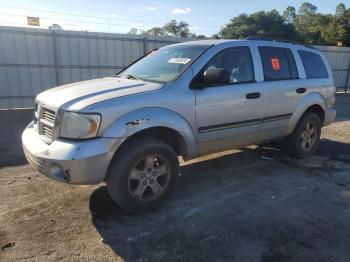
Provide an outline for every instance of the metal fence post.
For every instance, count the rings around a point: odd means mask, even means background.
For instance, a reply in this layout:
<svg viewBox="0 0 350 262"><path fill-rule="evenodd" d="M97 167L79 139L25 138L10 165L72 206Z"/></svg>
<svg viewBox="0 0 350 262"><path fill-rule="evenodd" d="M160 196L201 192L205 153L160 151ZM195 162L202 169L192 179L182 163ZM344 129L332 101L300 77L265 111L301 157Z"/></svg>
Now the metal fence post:
<svg viewBox="0 0 350 262"><path fill-rule="evenodd" d="M54 30L52 35L53 37L53 46L54 60L55 78L56 86L59 86L61 83L59 76L58 59L57 41L57 34Z"/></svg>
<svg viewBox="0 0 350 262"><path fill-rule="evenodd" d="M345 86L345 93L347 93L347 89L349 84L350 68L350 64L349 62L348 71L347 69L347 74Z"/></svg>
<svg viewBox="0 0 350 262"><path fill-rule="evenodd" d="M145 55L147 50L146 49L146 39L147 41L146 37L143 37L143 54Z"/></svg>

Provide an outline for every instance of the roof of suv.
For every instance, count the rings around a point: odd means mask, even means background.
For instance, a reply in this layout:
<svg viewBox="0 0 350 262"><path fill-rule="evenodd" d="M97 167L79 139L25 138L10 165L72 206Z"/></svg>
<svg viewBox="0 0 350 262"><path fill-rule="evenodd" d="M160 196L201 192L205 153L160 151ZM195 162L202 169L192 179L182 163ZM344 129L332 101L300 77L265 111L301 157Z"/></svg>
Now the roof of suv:
<svg viewBox="0 0 350 262"><path fill-rule="evenodd" d="M274 44L276 44L276 46L287 46L291 47L293 46L297 46L303 49L312 49L316 50L313 47L301 44L294 43L283 41L276 40L270 39L272 40L258 39L209 39L207 40L199 40L184 42L176 44L174 45L220 45L225 43L234 42L252 42L260 44L264 44L264 43L269 45Z"/></svg>
<svg viewBox="0 0 350 262"><path fill-rule="evenodd" d="M209 39L207 40L200 40L188 41L175 44L176 45L218 45L222 43L232 42L243 41L247 41L245 40L226 39L224 40L218 39L220 40L214 39Z"/></svg>

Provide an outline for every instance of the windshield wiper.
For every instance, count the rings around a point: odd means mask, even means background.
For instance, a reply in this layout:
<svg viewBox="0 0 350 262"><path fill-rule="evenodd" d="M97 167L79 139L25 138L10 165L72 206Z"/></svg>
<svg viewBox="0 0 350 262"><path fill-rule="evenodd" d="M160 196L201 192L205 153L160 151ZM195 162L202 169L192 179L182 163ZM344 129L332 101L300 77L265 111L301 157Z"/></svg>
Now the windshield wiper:
<svg viewBox="0 0 350 262"><path fill-rule="evenodd" d="M126 75L126 78L128 79L141 80L139 78L134 75Z"/></svg>
<svg viewBox="0 0 350 262"><path fill-rule="evenodd" d="M143 80L142 79L137 77L138 76L132 75L113 75L113 77L121 78L132 79L141 81L145 81Z"/></svg>
<svg viewBox="0 0 350 262"><path fill-rule="evenodd" d="M129 79L140 80L142 80L134 75L129 74L127 75L114 75L114 77L119 78L124 78Z"/></svg>

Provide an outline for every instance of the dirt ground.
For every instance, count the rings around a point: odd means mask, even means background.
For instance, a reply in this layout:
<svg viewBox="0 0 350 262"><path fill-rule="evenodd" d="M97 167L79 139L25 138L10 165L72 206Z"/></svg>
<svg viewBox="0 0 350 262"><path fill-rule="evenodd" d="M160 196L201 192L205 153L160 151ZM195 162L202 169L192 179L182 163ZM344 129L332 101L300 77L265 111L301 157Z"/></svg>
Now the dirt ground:
<svg viewBox="0 0 350 262"><path fill-rule="evenodd" d="M316 155L306 160L293 160L274 148L254 146L226 152L183 163L180 183L171 198L156 212L135 215L124 212L108 196L105 185L91 186L72 186L52 181L32 171L24 162L19 143L19 132L8 127L10 135L0 137L7 140L0 143L2 160L0 174L0 261L139 261L350 261L350 95L340 94L337 98L337 122L323 129L322 141Z"/></svg>

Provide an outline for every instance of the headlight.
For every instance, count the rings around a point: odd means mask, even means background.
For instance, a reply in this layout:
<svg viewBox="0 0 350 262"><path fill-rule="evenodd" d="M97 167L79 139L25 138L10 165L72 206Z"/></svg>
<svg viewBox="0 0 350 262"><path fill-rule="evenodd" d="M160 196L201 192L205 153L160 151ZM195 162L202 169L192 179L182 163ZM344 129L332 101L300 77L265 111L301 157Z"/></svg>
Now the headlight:
<svg viewBox="0 0 350 262"><path fill-rule="evenodd" d="M82 139L95 137L97 134L101 120L101 116L98 114L89 114L69 112L64 112L62 118L60 126L60 137L67 138L75 138Z"/></svg>

